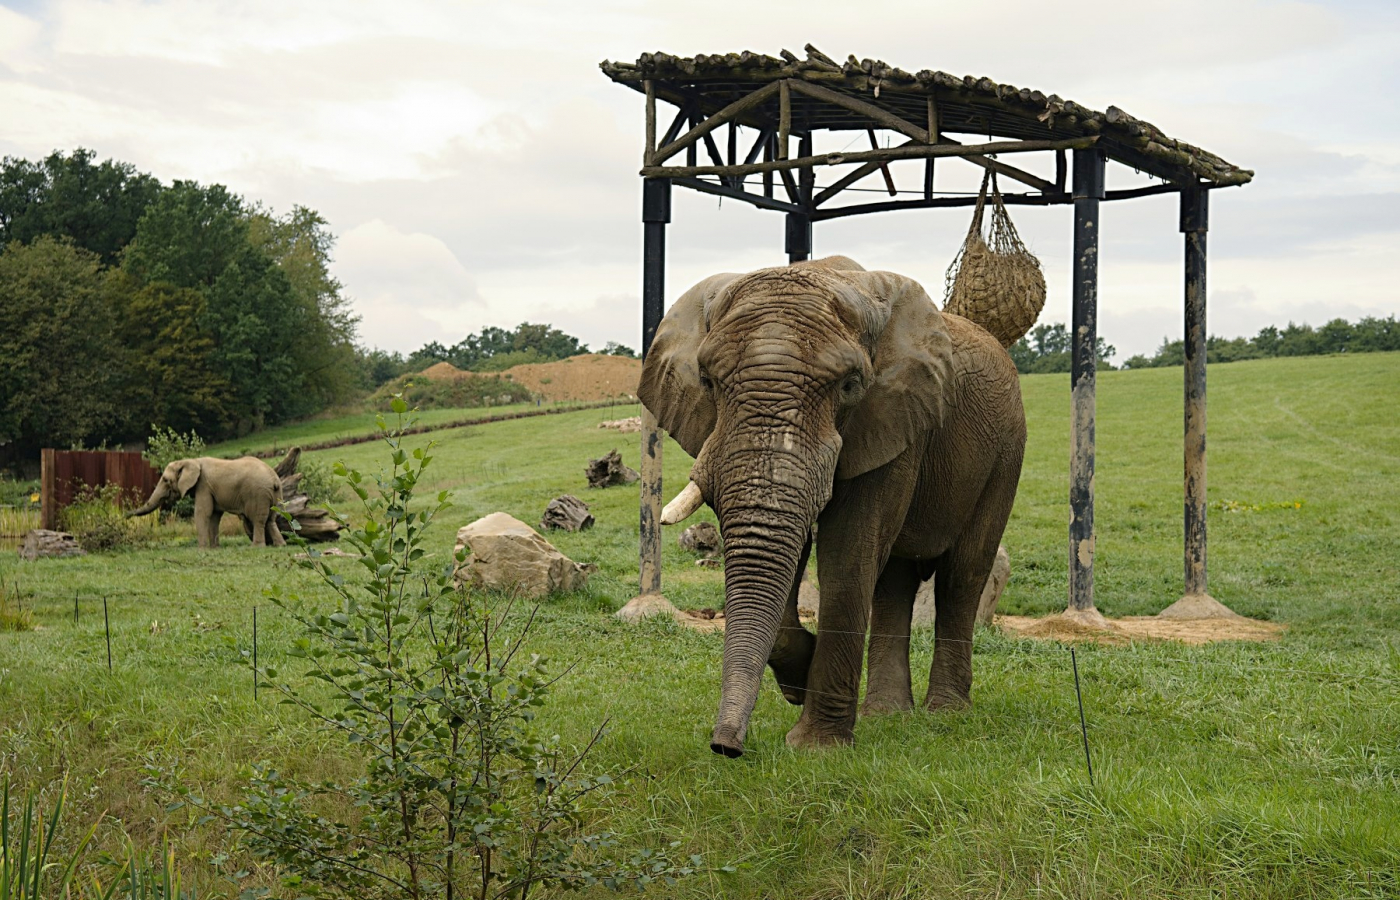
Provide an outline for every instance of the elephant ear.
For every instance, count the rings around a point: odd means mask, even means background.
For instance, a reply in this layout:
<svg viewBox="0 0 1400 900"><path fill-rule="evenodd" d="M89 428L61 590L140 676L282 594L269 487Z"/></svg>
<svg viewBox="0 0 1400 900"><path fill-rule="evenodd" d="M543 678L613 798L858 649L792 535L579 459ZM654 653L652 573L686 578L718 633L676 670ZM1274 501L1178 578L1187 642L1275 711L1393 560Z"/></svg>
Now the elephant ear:
<svg viewBox="0 0 1400 900"><path fill-rule="evenodd" d="M202 474L202 466L198 460L184 460L180 467L176 482L176 486L181 496L187 495L197 484Z"/></svg>
<svg viewBox="0 0 1400 900"><path fill-rule="evenodd" d="M942 315L923 288L914 280L888 272L842 273L874 307L864 311L863 320L871 325L873 379L859 405L849 413L841 429L843 446L835 477L847 480L889 463L912 444L942 424L946 392L951 382L951 343Z"/></svg>
<svg viewBox="0 0 1400 900"><path fill-rule="evenodd" d="M709 277L691 288L672 305L659 325L645 359L637 395L661 425L691 457L697 457L715 425L716 411L713 399L701 383L696 351L708 330L707 308L717 295L739 275L727 273Z"/></svg>

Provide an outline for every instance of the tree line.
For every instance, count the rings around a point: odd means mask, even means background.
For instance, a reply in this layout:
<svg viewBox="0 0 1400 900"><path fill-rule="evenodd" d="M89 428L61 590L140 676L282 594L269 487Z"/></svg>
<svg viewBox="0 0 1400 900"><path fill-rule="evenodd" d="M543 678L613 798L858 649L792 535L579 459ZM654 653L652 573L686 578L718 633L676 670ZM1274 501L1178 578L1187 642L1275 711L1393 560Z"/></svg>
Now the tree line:
<svg viewBox="0 0 1400 900"><path fill-rule="evenodd" d="M1365 317L1353 324L1342 318L1335 319L1318 328L1291 323L1282 329L1272 326L1265 327L1253 338L1226 338L1212 335L1207 338L1207 362L1211 364L1264 358L1371 352L1400 351L1400 322L1391 317ZM1038 325L1008 351L1021 374L1066 373L1071 371L1070 337L1064 324ZM1164 340L1152 356L1137 354L1123 362L1121 369L1135 369L1184 365L1184 340ZM1115 369L1111 361L1117 349L1098 338L1097 365L1100 369Z"/></svg>
<svg viewBox="0 0 1400 900"><path fill-rule="evenodd" d="M0 455L10 463L33 458L42 446L67 446L141 439L155 426L195 432L214 440L314 413L360 389L355 339L357 322L328 267L333 239L322 216L301 205L280 216L217 185L178 180L168 185L124 162L97 162L92 151L81 149L32 161L7 156L0 164L0 359Z"/></svg>
<svg viewBox="0 0 1400 900"><path fill-rule="evenodd" d="M377 349L364 352L364 366L369 386L377 387L405 374L417 373L438 363L446 362L463 371L480 372L499 372L517 365L555 361L590 352L589 347L577 338L549 325L525 322L512 330L489 326L450 347L436 341L429 342L409 355ZM634 358L637 353L630 347L610 341L599 353Z"/></svg>

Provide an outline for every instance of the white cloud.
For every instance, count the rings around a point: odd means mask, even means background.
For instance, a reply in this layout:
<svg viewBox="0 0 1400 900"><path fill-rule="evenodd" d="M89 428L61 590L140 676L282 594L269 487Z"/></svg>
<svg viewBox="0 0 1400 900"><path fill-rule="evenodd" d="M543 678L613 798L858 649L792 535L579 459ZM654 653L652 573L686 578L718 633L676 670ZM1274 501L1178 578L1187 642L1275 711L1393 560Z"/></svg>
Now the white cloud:
<svg viewBox="0 0 1400 900"><path fill-rule="evenodd" d="M1249 331L1289 316L1321 320L1327 310L1396 312L1400 255L1392 252L1400 181L1400 18L1386 4L1186 0L1171 5L1171 22L1210 21L1210 28L1163 27L1160 8L1107 0L1078 0L1049 12L1041 0L1006 0L994 21L975 5L873 3L856 13L837 0L760 4L722 0L705 14L631 0L485 2L305 0L38 0L22 14L0 7L0 153L33 158L81 144L169 178L217 181L282 210L297 202L320 210L341 235L336 270L362 314L365 342L403 349L525 319L554 321L593 344L639 341L641 97L604 79L596 62L660 49L679 54L747 49L771 53L809 40L839 58L852 51L903 66L980 74L1053 92L1101 109L1113 103L1258 172L1255 184L1214 195L1211 240L1212 325ZM1101 332L1122 351L1150 350L1179 318L1181 241L1172 197L1108 204L1103 221ZM743 270L782 262L782 216L678 189L668 241L668 296L716 270ZM817 225L815 249L914 275L935 295L967 224L967 209L860 217ZM1046 319L1062 321L1068 309L1069 210L1017 207L1012 216L1045 265L1050 291ZM975 190L979 171L950 159L938 164L940 189ZM1114 169L1113 185L1134 176Z"/></svg>

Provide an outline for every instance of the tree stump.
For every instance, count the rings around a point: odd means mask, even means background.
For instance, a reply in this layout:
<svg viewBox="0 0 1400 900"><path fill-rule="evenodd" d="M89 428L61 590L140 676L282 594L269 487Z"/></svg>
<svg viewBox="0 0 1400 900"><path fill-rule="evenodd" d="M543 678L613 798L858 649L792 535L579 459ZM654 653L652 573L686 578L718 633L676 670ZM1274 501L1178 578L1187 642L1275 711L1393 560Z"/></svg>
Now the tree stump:
<svg viewBox="0 0 1400 900"><path fill-rule="evenodd" d="M624 464L618 451L614 449L604 456L590 461L585 470L589 488L605 488L610 486L632 484L640 479L639 473Z"/></svg>
<svg viewBox="0 0 1400 900"><path fill-rule="evenodd" d="M299 489L303 474L296 471L302 450L294 446L274 468L281 481L283 499L282 508L299 526L294 529L292 523L279 514L273 513L278 527L284 534L295 534L309 541L338 541L340 531L346 526L333 518L327 509L310 506L310 497ZM251 539L251 524L245 520L244 527Z"/></svg>
<svg viewBox="0 0 1400 900"><path fill-rule="evenodd" d="M33 529L26 533L18 551L20 557L27 560L33 560L46 557L62 557L86 555L74 535L64 532L41 529Z"/></svg>
<svg viewBox="0 0 1400 900"><path fill-rule="evenodd" d="M590 514L588 505L573 495L565 494L550 501L541 519L540 526L543 530L562 530L572 532L577 532L589 529L595 524L595 518Z"/></svg>

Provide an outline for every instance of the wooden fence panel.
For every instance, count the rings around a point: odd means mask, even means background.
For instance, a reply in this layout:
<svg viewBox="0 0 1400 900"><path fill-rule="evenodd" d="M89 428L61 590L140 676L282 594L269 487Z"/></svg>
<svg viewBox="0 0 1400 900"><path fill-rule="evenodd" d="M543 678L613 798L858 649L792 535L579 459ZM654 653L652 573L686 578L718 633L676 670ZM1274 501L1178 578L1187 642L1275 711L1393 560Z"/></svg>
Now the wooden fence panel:
<svg viewBox="0 0 1400 900"><path fill-rule="evenodd" d="M121 488L122 502L139 504L154 490L161 474L137 452L115 451L65 451L46 449L41 452L41 528L58 529L61 510L72 502L85 488L98 489L113 483Z"/></svg>

